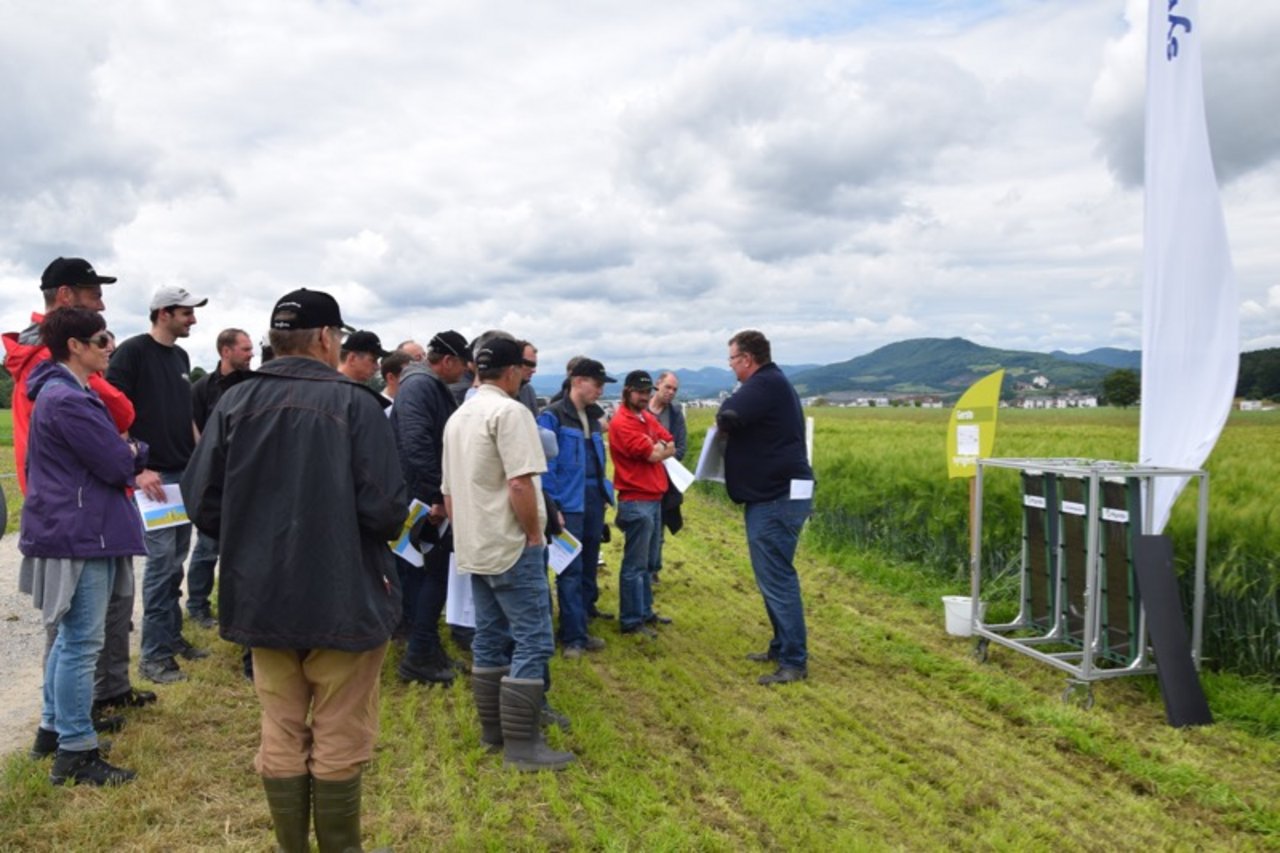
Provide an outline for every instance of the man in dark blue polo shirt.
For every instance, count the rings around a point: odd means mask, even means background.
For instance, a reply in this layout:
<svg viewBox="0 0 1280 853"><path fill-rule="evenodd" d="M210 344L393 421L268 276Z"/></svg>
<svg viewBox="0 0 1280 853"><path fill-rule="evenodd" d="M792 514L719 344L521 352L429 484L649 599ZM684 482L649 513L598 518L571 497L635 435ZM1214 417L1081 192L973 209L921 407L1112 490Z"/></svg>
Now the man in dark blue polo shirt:
<svg viewBox="0 0 1280 853"><path fill-rule="evenodd" d="M775 664L777 670L758 679L760 684L783 684L807 678L807 640L800 585L793 561L799 535L812 507L814 477L807 456L803 410L795 390L771 357L770 343L760 331L748 330L735 334L729 341L729 364L742 385L721 405L716 418L718 432L725 437L725 479L730 499L745 506L745 525L752 567L774 633L767 651L749 654L751 660Z"/></svg>

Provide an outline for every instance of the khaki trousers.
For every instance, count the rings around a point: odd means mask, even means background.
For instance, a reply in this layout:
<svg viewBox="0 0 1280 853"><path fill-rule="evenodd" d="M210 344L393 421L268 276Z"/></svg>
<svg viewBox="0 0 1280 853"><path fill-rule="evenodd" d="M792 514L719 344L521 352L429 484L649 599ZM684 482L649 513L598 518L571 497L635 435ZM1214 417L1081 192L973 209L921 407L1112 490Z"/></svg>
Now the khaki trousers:
<svg viewBox="0 0 1280 853"><path fill-rule="evenodd" d="M260 749L255 759L255 769L266 778L289 778L309 774L324 781L342 781L354 777L371 757L378 731L380 671L388 646L384 644L373 650L357 653L327 649L295 650L253 648L254 685L262 708Z"/></svg>

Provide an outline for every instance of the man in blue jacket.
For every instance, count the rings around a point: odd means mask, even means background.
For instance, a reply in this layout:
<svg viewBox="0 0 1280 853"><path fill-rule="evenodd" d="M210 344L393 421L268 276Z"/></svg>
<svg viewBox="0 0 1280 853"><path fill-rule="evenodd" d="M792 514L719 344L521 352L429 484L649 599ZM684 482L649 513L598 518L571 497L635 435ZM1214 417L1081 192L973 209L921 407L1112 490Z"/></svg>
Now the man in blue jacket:
<svg viewBox="0 0 1280 853"><path fill-rule="evenodd" d="M728 494L735 503L745 504L745 525L752 567L774 634L766 651L747 655L750 660L775 664L776 672L760 677L759 684L783 684L807 678L807 639L800 584L793 560L799 535L812 507L814 477L807 456L803 410L794 388L772 360L770 343L761 332L746 329L729 340L729 365L742 385L721 404L716 420L718 432L725 437L725 477Z"/></svg>
<svg viewBox="0 0 1280 853"><path fill-rule="evenodd" d="M582 542L582 551L556 579L560 616L559 638L563 657L570 659L581 657L584 652L604 649L605 641L587 633L587 619L595 610L598 594L596 579L605 504L611 501L611 485L605 477L605 452L597 402L606 384L617 381L608 375L600 362L584 357L571 368L569 393L544 410L538 418L538 425L555 434L559 454L548 461L548 470L543 479L544 488L559 505L569 533Z"/></svg>

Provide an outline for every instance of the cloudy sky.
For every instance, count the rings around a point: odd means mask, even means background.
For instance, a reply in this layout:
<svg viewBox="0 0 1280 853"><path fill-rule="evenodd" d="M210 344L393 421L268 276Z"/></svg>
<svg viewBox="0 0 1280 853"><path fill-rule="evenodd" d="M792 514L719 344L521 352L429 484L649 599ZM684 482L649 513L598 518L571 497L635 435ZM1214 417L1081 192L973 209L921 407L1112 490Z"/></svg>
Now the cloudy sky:
<svg viewBox="0 0 1280 853"><path fill-rule="evenodd" d="M161 284L181 284L211 299L188 345L196 364L212 365L216 330L237 324L259 338L275 298L298 285L333 291L350 323L377 331L388 344L454 327L469 335L497 326L537 342L549 366L584 351L610 367L724 365L726 337L745 326L765 330L783 363L839 361L905 338L962 336L983 344L1037 350L1140 346L1145 3L1140 0L863 0L574 2L221 0L200 3L0 0L0 326L20 329L38 302L38 274L55 255L81 255L121 282L107 290L108 321L122 335L143 330L148 293ZM1215 0L1201 4L1208 120L1239 284L1242 350L1280 344L1280 3Z"/></svg>

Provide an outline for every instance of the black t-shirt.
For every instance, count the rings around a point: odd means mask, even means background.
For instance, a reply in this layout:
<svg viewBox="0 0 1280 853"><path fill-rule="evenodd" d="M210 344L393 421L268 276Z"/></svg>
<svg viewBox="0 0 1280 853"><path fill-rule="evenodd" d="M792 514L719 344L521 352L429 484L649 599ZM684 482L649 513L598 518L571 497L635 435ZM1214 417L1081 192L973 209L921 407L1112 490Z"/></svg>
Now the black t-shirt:
<svg viewBox="0 0 1280 853"><path fill-rule="evenodd" d="M188 354L178 346L165 346L144 333L124 341L113 354L106 374L109 381L126 394L134 405L136 417L129 435L148 443L150 450L148 467L160 471L178 471L184 469L194 449L191 387L189 381L190 364Z"/></svg>
<svg viewBox="0 0 1280 853"><path fill-rule="evenodd" d="M191 391L193 407L193 422L202 433L209 417L225 390L236 384L248 375L249 371L234 370L228 374L221 374L221 364L219 363L212 372L207 373L191 385Z"/></svg>

